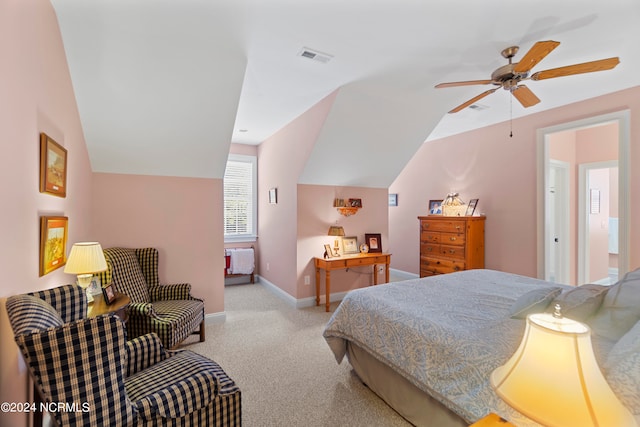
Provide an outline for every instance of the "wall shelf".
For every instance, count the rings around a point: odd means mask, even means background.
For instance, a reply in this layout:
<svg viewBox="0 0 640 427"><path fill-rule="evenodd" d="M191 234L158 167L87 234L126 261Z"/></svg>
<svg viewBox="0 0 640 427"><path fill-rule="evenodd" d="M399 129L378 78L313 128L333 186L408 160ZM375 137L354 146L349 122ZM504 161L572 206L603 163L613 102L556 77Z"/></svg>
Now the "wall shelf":
<svg viewBox="0 0 640 427"><path fill-rule="evenodd" d="M346 217L356 214L360 208L356 207L338 207L337 209L340 214Z"/></svg>

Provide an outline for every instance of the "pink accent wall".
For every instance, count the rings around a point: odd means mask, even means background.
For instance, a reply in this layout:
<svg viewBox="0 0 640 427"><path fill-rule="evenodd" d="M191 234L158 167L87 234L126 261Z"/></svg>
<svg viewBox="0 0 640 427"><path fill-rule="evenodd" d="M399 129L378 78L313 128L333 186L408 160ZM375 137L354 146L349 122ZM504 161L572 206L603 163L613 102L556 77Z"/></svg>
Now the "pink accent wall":
<svg viewBox="0 0 640 427"><path fill-rule="evenodd" d="M104 248L116 246L131 247L156 247L159 251L159 275L161 283L191 283L193 296L205 299L205 314L224 311L224 272L222 214L222 179L187 178L95 173L93 183L92 210L93 232Z"/></svg>
<svg viewBox="0 0 640 427"><path fill-rule="evenodd" d="M297 299L299 291L298 266L292 260L298 260L298 207L299 203L298 179L336 96L335 91L261 144L258 149L258 223L260 256L258 268L262 277L279 287L288 294ZM277 188L278 204L268 204L268 193L271 188Z"/></svg>
<svg viewBox="0 0 640 427"><path fill-rule="evenodd" d="M513 121L514 136L510 139L508 122L434 141L425 143L390 187L389 193L399 193L399 207L389 208L389 229L394 268L418 274L418 223L416 217L426 213L428 199L443 198L449 190L459 191L463 199L479 198L478 211L486 213L486 267L535 277L537 273L536 186L536 133L537 129L626 109L630 110L631 163L630 180L631 184L630 219L630 269L640 267L640 238L636 238L640 232L640 172L633 166L640 164L640 151L637 141L640 135L640 86L630 89L521 118Z"/></svg>
<svg viewBox="0 0 640 427"><path fill-rule="evenodd" d="M64 273L62 267L40 278L38 269L39 249L39 216L60 215L69 217L68 250L73 242L94 239L90 226L90 201L92 177L84 138L56 16L49 0L0 0L0 99L0 144L3 154L3 165L0 169L0 198L3 202L0 219L4 227L0 256L3 277L0 283L0 402L26 402L28 394L28 377L26 367L13 338L5 307L6 297L15 294L46 289L75 281L75 277ZM39 132L45 132L68 150L67 198L62 198L39 193ZM0 412L0 426L26 426L28 418L27 414Z"/></svg>
<svg viewBox="0 0 640 427"><path fill-rule="evenodd" d="M297 265L297 299L315 297L315 271L313 257L323 257L323 245L330 244L333 248L335 238L327 235L330 225L338 225L344 228L346 237L356 236L359 244L364 243L365 233L380 233L382 249L385 253L389 253L388 214L388 189L356 187L339 187L299 184L298 189L298 242ZM336 270L331 273L331 294L342 292L373 284L373 267L360 267L347 270ZM356 214L348 217L342 216L333 205L334 198L361 198L363 207ZM321 278L321 295L325 295L325 276L323 271ZM310 285L304 285L304 275L310 275ZM378 283L384 283L384 276L380 275Z"/></svg>

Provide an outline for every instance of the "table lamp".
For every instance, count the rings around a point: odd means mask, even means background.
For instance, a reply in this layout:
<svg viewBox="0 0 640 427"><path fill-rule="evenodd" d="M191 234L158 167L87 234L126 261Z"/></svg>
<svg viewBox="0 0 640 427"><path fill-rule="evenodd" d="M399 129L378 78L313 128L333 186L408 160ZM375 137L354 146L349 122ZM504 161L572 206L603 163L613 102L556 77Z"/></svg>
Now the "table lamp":
<svg viewBox="0 0 640 427"><path fill-rule="evenodd" d="M590 336L590 329L584 324L561 316L558 305L555 313L532 314L527 317L525 331L521 344L513 356L503 365L493 371L489 380L497 395L512 407L536 422L551 427L628 426L637 426L633 416L614 394L599 369L593 351Z"/></svg>
<svg viewBox="0 0 640 427"><path fill-rule="evenodd" d="M345 233L343 228L344 227L335 225L336 226L330 226L328 233L329 236L344 237ZM337 238L334 241L334 255L332 256L338 257L339 255L339 242Z"/></svg>
<svg viewBox="0 0 640 427"><path fill-rule="evenodd" d="M73 245L69 254L64 270L65 273L76 274L80 286L86 289L87 299L90 303L94 300L93 295L103 293L92 280L93 274L107 270L107 265L101 245L97 242L80 242Z"/></svg>

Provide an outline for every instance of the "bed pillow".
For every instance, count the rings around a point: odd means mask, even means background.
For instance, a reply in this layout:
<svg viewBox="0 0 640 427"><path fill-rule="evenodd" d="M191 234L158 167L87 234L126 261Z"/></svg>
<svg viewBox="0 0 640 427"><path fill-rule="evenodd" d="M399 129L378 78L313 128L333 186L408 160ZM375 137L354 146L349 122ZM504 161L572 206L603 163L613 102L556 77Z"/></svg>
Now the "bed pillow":
<svg viewBox="0 0 640 427"><path fill-rule="evenodd" d="M609 353L603 367L607 381L614 392L624 405L631 410L636 415L640 414L640 389L638 385L640 382L640 322L637 322L614 346Z"/></svg>
<svg viewBox="0 0 640 427"><path fill-rule="evenodd" d="M631 329L640 319L640 269L629 273L620 281L611 287L607 292L600 308L587 321L594 334L607 338L616 342Z"/></svg>
<svg viewBox="0 0 640 427"><path fill-rule="evenodd" d="M557 296L549 305L547 309L548 312L553 312L556 304L560 304L561 312L564 317L583 322L597 311L600 307L609 288L608 286L593 284L586 284L564 292Z"/></svg>
<svg viewBox="0 0 640 427"><path fill-rule="evenodd" d="M509 314L511 318L523 319L530 314L544 312L551 301L561 293L562 288L557 287L549 288L545 287L530 291L522 295L514 302L510 308Z"/></svg>

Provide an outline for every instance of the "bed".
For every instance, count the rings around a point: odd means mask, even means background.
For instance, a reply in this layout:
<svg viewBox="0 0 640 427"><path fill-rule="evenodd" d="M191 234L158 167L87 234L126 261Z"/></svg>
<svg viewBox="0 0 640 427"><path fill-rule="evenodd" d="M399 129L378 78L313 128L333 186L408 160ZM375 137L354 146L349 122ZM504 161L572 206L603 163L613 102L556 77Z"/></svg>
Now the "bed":
<svg viewBox="0 0 640 427"><path fill-rule="evenodd" d="M412 424L423 426L467 426L491 412L496 412L518 426L526 427L539 425L505 404L493 391L489 383L490 373L512 356L521 341L527 313L545 310L548 305L561 300L576 320L592 321L592 341L596 357L613 391L640 421L640 285L640 270L627 275L625 286L601 287L594 285L575 288L518 275L490 270L470 270L461 272L410 280L355 290L347 294L327 324L323 334L338 363L346 357L356 373L363 382ZM620 319L611 317L609 312L619 314L621 304L631 309L621 325Z"/></svg>

